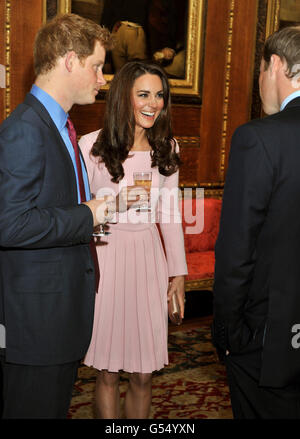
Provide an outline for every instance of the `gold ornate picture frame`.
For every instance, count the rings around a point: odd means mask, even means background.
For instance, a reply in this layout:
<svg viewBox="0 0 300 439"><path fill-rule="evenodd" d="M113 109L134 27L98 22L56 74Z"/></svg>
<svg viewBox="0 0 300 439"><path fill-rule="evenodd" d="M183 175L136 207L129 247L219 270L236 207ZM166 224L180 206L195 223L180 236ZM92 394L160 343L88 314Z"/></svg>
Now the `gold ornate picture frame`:
<svg viewBox="0 0 300 439"><path fill-rule="evenodd" d="M201 72L203 65L204 22L205 12L205 6L206 0L188 0L188 11L187 30L185 46L186 50L185 59L185 73L184 78L180 79L170 78L171 91L172 95L176 95L184 97L191 97L200 99L201 95L202 77ZM72 0L56 0L56 14L72 12ZM44 4L43 11L43 17L44 23L47 19L47 3L50 0L43 0ZM113 76L114 75L105 75L108 84L102 90L108 89Z"/></svg>
<svg viewBox="0 0 300 439"><path fill-rule="evenodd" d="M268 0L267 10L266 25L266 38L273 33L279 28L279 24L280 4L280 0Z"/></svg>
<svg viewBox="0 0 300 439"><path fill-rule="evenodd" d="M294 25L299 25L300 21L300 6L298 0L268 0L267 14L266 27L266 37L267 37L277 30L282 28L282 27Z"/></svg>

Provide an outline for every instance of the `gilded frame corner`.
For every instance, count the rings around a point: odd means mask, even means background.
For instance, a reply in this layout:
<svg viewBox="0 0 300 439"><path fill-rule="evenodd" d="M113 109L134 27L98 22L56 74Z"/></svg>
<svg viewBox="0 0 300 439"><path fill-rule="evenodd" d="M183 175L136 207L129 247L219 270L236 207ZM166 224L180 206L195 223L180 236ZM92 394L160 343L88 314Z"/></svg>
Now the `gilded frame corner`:
<svg viewBox="0 0 300 439"><path fill-rule="evenodd" d="M267 8L266 27L266 38L279 29L280 4L280 0L268 0Z"/></svg>

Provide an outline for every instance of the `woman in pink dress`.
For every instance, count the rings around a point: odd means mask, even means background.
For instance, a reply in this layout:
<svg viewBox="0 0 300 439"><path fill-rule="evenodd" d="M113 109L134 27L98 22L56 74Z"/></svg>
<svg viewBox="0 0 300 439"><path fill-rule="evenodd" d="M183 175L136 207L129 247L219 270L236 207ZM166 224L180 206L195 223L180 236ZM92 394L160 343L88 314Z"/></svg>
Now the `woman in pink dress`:
<svg viewBox="0 0 300 439"><path fill-rule="evenodd" d="M84 363L99 370L96 386L96 403L100 418L118 418L120 414L119 371L129 372L129 385L125 400L125 418L148 418L151 405L151 382L152 372L163 368L168 362L167 339L168 327L167 303L173 294L177 294L181 315L184 316L184 277L187 273L180 213L178 207L178 168L180 164L177 141L172 137L170 111L170 90L166 75L158 65L141 62L129 62L115 75L107 95L106 109L103 129L83 136L80 141L88 172L91 190L98 198L107 194L118 194L123 186L129 187L134 185L133 173L138 172L152 172L150 201L151 212L138 212L134 208L119 214L114 223L109 224L109 235L97 240L97 251L101 275L99 289L96 296L93 335ZM160 233L157 226L159 222Z"/></svg>

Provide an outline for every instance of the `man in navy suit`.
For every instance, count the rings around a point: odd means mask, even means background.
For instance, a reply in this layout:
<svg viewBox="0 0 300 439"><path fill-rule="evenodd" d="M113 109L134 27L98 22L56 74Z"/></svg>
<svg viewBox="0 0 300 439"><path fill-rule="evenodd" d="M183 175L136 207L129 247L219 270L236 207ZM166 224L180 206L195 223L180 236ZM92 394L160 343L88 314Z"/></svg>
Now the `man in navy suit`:
<svg viewBox="0 0 300 439"><path fill-rule="evenodd" d="M3 418L65 418L67 414L79 361L85 354L91 338L95 290L95 269L90 246L94 226L105 221L106 204L104 200L90 200L87 174L82 158L78 154L79 166L76 160L76 147L73 143L75 131L68 119L68 112L74 104L92 104L100 88L105 82L102 72L106 49L110 47L111 37L109 32L95 23L73 14L68 14L52 20L40 30L35 41L34 60L37 77L35 83L23 102L0 126L0 319L1 329L6 332L5 345L1 346L1 361L3 377Z"/></svg>
<svg viewBox="0 0 300 439"><path fill-rule="evenodd" d="M225 185L220 230L215 249L216 255L214 297L213 341L226 365L234 418L300 418L300 274L299 265L300 241L300 27L286 27L267 38L261 63L259 83L263 109L268 116L259 120L254 120L238 128L233 136Z"/></svg>

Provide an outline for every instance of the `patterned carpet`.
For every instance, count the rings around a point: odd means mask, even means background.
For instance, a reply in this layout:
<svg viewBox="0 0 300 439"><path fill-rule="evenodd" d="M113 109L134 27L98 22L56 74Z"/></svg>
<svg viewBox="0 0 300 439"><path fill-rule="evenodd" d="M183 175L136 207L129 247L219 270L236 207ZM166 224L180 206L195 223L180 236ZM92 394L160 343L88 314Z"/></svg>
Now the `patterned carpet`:
<svg viewBox="0 0 300 439"><path fill-rule="evenodd" d="M232 419L232 414L224 366L219 363L214 349L211 343L209 325L204 325L199 328L177 330L169 335L169 365L162 370L153 374L153 390L152 405L150 419ZM78 381L76 382L68 418L75 419L90 419L95 418L94 399L95 380L97 371L82 365L79 369ZM123 402L128 382L127 374L123 372L121 376L120 393Z"/></svg>
<svg viewBox="0 0 300 439"><path fill-rule="evenodd" d="M153 374L153 392L150 419L232 419L232 414L224 366L219 363L214 349L211 343L209 325L205 325L198 328L177 330L169 335L169 365L162 370ZM79 368L78 377L73 394L69 415L69 419L95 419L94 396L95 382L97 371L83 365ZM122 373L121 377L120 392L123 403L128 381L126 373Z"/></svg>

